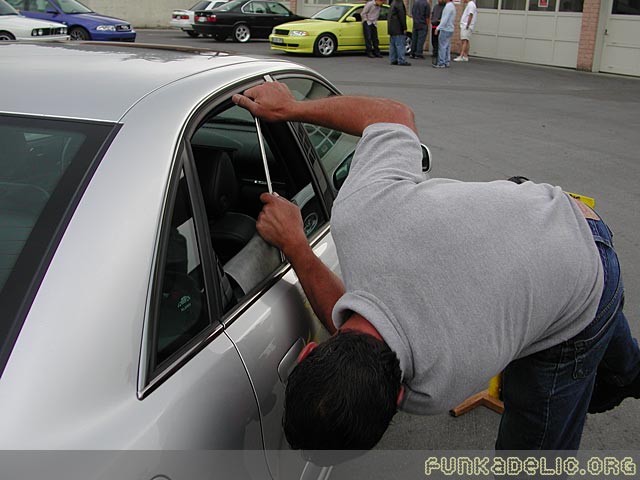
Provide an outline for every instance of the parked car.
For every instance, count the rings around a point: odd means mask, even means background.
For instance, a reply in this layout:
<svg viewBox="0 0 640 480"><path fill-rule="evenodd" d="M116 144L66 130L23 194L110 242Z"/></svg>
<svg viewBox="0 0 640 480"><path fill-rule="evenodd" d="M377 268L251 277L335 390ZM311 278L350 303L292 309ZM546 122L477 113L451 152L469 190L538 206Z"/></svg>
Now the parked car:
<svg viewBox="0 0 640 480"><path fill-rule="evenodd" d="M252 0L233 0L222 6L218 7L213 11L195 11L193 30L197 33L204 35L212 35L217 41L224 41L230 34L235 42L247 42L252 38L268 38L273 28L280 24L305 18L293 13L280 3L272 1Z"/></svg>
<svg viewBox="0 0 640 480"><path fill-rule="evenodd" d="M329 6L312 15L310 19L294 21L277 26L269 37L272 50L277 50L289 53L312 53L318 56L327 57L339 52L348 51L365 51L365 44L363 32L361 14L364 3L341 3ZM380 50L388 50L390 45L387 17L389 10L389 5L382 5L377 26ZM406 50L408 54L411 49L411 33L406 35ZM407 16L407 28L410 32L413 27L412 19Z"/></svg>
<svg viewBox="0 0 640 480"><path fill-rule="evenodd" d="M99 14L93 11L88 7L76 0L8 0L10 4L26 17L54 21L66 25L71 40L123 41L134 42L136 37L136 33L129 23L123 20Z"/></svg>
<svg viewBox="0 0 640 480"><path fill-rule="evenodd" d="M225 4L229 0L206 0L204 1L198 1L197 3L187 10L182 9L174 10L170 21L170 26L173 28L179 29L185 32L189 36L194 38L199 36L199 34L193 30L194 16L194 12L197 10L212 10L217 7Z"/></svg>
<svg viewBox="0 0 640 480"><path fill-rule="evenodd" d="M255 119L231 101L232 95L274 78L287 84L297 98L332 96L340 92L323 77L306 67L279 60L249 57L206 50L66 42L47 44L0 43L3 83L12 87L0 89L0 370L0 450L198 450L236 450L248 456L222 455L215 469L220 478L283 478L283 457L298 462L287 466L288 478L325 479L329 470L305 463L298 452L288 453L281 425L285 380L305 342L328 335L311 310L292 267L256 234L255 224L270 177L273 190L300 205L309 242L324 262L339 274L339 266L329 224L332 205L358 139L333 130L295 122L261 123L267 159L261 157ZM126 478L197 478L153 471L147 463L143 474ZM42 86L44 71L48 85L65 86L54 91ZM238 474L225 475L227 467Z"/></svg>
<svg viewBox="0 0 640 480"><path fill-rule="evenodd" d="M7 40L27 40L31 41L54 40L68 40L67 27L59 23L53 22L30 19L20 15L14 8L3 0L0 0L0 41Z"/></svg>

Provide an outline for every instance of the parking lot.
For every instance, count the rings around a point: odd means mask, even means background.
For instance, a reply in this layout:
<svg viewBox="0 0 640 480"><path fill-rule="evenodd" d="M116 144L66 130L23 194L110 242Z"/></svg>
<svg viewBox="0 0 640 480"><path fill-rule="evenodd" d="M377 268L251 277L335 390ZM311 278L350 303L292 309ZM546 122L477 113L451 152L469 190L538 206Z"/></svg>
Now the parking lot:
<svg viewBox="0 0 640 480"><path fill-rule="evenodd" d="M413 106L421 139L430 146L434 159L432 175L471 181L484 181L522 175L537 181L560 185L567 190L597 198L596 208L614 230L617 249L621 260L626 288L626 312L635 335L640 337L640 216L635 208L639 202L640 152L640 79L473 58L467 64L453 64L451 69L432 69L429 60L414 60L411 68L391 67L387 58L370 59L361 54L338 55L329 59L272 53L267 41L252 41L246 44L227 42L221 43L205 38L191 39L181 32L168 30L139 30L137 42L202 47L254 55L267 55L308 65L324 75L346 94L358 94L391 97ZM480 407L458 419L445 415L428 418L399 414L380 445L381 449L479 450L492 448L499 420L499 415ZM588 417L582 444L584 450L640 450L640 402L628 400L615 411Z"/></svg>

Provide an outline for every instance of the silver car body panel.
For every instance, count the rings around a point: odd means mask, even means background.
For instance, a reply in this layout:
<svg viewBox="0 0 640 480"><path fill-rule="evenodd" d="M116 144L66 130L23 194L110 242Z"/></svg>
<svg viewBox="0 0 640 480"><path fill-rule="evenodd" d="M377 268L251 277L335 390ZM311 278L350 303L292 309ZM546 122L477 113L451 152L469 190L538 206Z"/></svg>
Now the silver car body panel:
<svg viewBox="0 0 640 480"><path fill-rule="evenodd" d="M309 307L294 272L285 265L280 271L281 279L259 296L183 365L149 394L139 398L145 319L150 311L148 303L166 191L185 126L200 106L223 91L230 97L242 82L285 71L315 75L307 68L286 62L227 55L200 55L121 46L8 44L0 46L0 68L3 72L2 83L12 87L0 89L0 109L24 114L118 121L122 126L92 178L56 250L0 380L0 449L275 449L286 448L281 426L284 387L277 374L283 358L292 358L291 348L314 336L326 335ZM327 227L313 240L317 254L337 272L337 256ZM278 452L267 452L272 475L279 471ZM60 89L43 89L40 72L46 72L48 85L61 85ZM260 477L267 471L264 465L248 465ZM316 471L307 465L305 476Z"/></svg>

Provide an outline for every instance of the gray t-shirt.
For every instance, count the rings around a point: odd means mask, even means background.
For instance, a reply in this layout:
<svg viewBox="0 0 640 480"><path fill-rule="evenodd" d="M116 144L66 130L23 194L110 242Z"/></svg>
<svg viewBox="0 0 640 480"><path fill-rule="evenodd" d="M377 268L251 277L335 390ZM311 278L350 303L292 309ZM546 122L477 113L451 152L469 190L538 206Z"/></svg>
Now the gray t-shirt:
<svg viewBox="0 0 640 480"><path fill-rule="evenodd" d="M333 320L338 328L353 311L370 321L399 358L406 392L400 408L411 413L434 414L449 410L467 397L487 387L488 381L511 361L552 346L576 335L594 319L603 285L603 271L590 229L578 207L559 187L529 182L520 185L507 181L473 183L444 179L425 179L421 171L421 152L418 138L409 128L396 124L377 124L367 127L356 149L349 175L333 206L332 230L347 292L334 307Z"/></svg>

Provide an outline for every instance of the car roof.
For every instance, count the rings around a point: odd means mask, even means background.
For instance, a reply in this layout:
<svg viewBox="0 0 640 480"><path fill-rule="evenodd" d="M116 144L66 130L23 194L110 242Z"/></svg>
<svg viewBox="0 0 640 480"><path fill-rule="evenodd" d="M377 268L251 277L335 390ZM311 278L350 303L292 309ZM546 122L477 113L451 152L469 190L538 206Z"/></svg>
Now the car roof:
<svg viewBox="0 0 640 480"><path fill-rule="evenodd" d="M167 85L203 72L216 72L220 80L212 83L211 90L229 83L237 75L246 76L247 67L254 65L256 74L293 64L282 60L252 57L204 49L172 47L153 45L99 42L56 42L37 44L18 42L0 42L0 69L5 87L0 90L0 112L109 121L116 122L122 118L132 106L147 95Z"/></svg>

